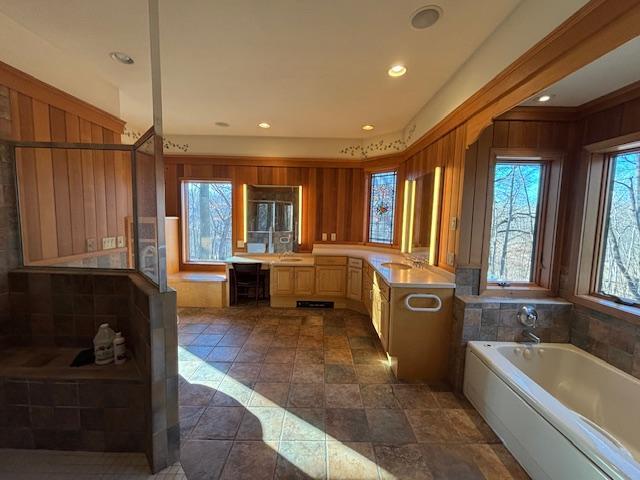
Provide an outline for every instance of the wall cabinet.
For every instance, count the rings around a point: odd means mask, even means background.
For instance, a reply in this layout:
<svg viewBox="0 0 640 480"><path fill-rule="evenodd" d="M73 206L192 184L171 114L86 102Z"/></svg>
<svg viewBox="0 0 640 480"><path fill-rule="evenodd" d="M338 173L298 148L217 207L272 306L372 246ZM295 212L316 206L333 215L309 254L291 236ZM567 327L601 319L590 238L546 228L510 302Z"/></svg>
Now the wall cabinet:
<svg viewBox="0 0 640 480"><path fill-rule="evenodd" d="M339 296L346 296L346 266L339 266L317 265L315 269L316 273L316 295Z"/></svg>
<svg viewBox="0 0 640 480"><path fill-rule="evenodd" d="M362 289L363 273L361 268L352 267L348 267L347 290L347 297L354 300L359 301L362 299Z"/></svg>
<svg viewBox="0 0 640 480"><path fill-rule="evenodd" d="M312 265L311 267L294 267L294 293L302 295L311 295L314 293L315 275L315 269Z"/></svg>

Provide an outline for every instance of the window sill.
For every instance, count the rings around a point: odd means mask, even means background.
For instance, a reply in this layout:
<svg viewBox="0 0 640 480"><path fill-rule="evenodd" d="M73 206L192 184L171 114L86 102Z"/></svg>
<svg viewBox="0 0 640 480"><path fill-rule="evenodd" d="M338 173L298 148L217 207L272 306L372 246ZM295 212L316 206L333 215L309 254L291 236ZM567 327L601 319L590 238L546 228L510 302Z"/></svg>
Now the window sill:
<svg viewBox="0 0 640 480"><path fill-rule="evenodd" d="M538 298L545 298L554 296L551 290L549 289L534 285L511 286L503 287L495 285L489 285L481 292L481 296L501 297L515 297Z"/></svg>
<svg viewBox="0 0 640 480"><path fill-rule="evenodd" d="M640 308L632 306L622 305L614 302L610 300L590 295L575 295L570 300L574 303L600 312L631 323L640 324Z"/></svg>

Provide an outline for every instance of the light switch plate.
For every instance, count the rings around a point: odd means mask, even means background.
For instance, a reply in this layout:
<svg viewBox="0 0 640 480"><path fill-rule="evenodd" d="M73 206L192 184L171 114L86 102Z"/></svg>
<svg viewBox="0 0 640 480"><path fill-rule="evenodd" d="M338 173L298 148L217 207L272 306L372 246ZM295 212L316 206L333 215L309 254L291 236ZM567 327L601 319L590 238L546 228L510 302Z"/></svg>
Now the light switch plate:
<svg viewBox="0 0 640 480"><path fill-rule="evenodd" d="M125 237L123 236L118 236L117 239L117 247L120 248L124 248L125 246Z"/></svg>
<svg viewBox="0 0 640 480"><path fill-rule="evenodd" d="M90 238L86 239L86 248L87 252L95 252L96 250L96 242L95 238Z"/></svg>
<svg viewBox="0 0 640 480"><path fill-rule="evenodd" d="M331 241L336 241L337 237L336 233L331 233Z"/></svg>
<svg viewBox="0 0 640 480"><path fill-rule="evenodd" d="M237 243L237 248L241 248L240 249L245 247L245 242L242 240L238 240Z"/></svg>
<svg viewBox="0 0 640 480"><path fill-rule="evenodd" d="M326 233L322 233L322 241L327 241L327 235Z"/></svg>

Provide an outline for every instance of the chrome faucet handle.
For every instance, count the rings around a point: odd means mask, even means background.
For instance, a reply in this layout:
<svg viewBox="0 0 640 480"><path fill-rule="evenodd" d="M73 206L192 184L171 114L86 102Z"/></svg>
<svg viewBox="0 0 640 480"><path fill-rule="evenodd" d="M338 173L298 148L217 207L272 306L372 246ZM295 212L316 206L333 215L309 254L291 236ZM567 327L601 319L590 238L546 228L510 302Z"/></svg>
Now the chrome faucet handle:
<svg viewBox="0 0 640 480"><path fill-rule="evenodd" d="M532 306L525 305L518 311L517 316L519 323L524 326L530 328L535 328L538 319L538 315L536 309Z"/></svg>

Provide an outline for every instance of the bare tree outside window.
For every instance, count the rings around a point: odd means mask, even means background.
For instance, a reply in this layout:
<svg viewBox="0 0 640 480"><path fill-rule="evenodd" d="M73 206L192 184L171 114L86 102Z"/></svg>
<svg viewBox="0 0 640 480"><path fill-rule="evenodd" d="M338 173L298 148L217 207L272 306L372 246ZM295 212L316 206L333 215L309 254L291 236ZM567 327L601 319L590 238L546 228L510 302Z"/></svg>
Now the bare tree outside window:
<svg viewBox="0 0 640 480"><path fill-rule="evenodd" d="M495 282L533 282L533 268L537 239L537 227L539 219L543 165L538 163L512 162L497 162L495 169L488 266L488 280Z"/></svg>
<svg viewBox="0 0 640 480"><path fill-rule="evenodd" d="M232 255L232 186L230 182L187 181L185 185L187 243L187 258L189 262L209 262L223 260Z"/></svg>
<svg viewBox="0 0 640 480"><path fill-rule="evenodd" d="M604 218L603 241L603 252L601 258L599 281L599 293L617 297L635 303L640 303L640 152L625 152L614 156L611 160L608 190L608 202Z"/></svg>

